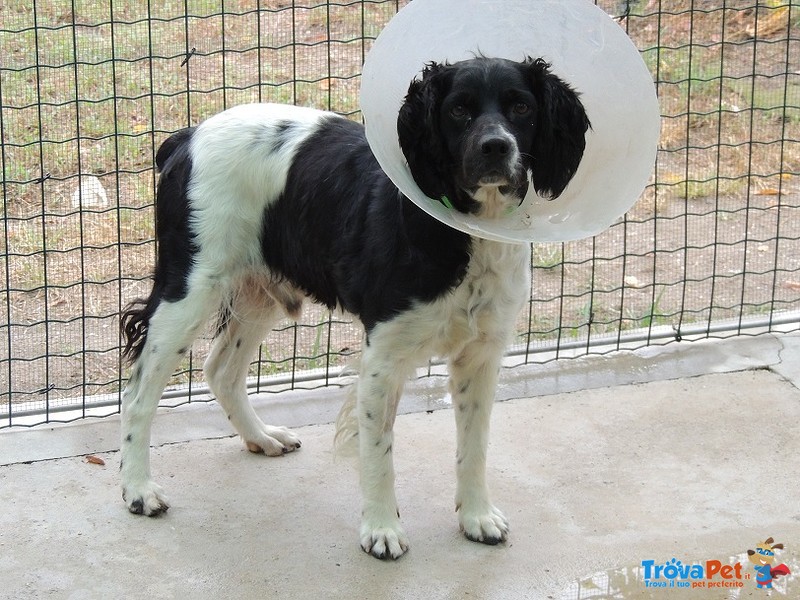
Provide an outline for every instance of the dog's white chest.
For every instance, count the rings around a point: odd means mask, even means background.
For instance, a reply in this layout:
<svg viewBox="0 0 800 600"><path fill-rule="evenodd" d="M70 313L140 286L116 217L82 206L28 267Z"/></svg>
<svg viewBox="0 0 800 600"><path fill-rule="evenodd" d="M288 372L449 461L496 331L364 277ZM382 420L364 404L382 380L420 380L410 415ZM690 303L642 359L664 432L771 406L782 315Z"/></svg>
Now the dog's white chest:
<svg viewBox="0 0 800 600"><path fill-rule="evenodd" d="M529 251L528 246L505 244L484 240L476 240L466 277L450 296L442 300L439 306L441 312L437 316L445 326L439 330L441 336L436 341L436 355L451 355L467 343L474 340L489 341L505 339L509 326L509 322L513 322L529 293L530 278L529 263Z"/></svg>

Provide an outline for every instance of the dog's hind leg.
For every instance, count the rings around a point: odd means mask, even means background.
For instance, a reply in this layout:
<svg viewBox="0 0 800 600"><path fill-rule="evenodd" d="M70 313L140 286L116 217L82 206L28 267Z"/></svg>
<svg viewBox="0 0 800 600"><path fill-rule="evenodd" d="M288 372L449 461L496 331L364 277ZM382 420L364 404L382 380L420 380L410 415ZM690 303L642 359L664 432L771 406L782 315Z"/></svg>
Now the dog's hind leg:
<svg viewBox="0 0 800 600"><path fill-rule="evenodd" d="M215 340L204 366L206 379L217 400L225 411L230 422L242 438L250 451L273 456L279 456L299 448L301 444L299 438L287 428L266 425L258 416L247 398L246 379L250 362L269 329L281 317L281 304L256 284L242 287L231 299L228 317ZM296 317L299 312L300 300L296 299L295 306L284 310Z"/></svg>
<svg viewBox="0 0 800 600"><path fill-rule="evenodd" d="M210 284L194 285L183 299L175 301L160 300L147 325L146 340L132 368L132 374L123 394L121 412L121 458L120 467L124 500L130 512L152 516L165 512L169 505L162 488L152 480L150 468L150 442L151 424L164 388L181 359L212 313L219 306L220 296L217 286Z"/></svg>
<svg viewBox="0 0 800 600"><path fill-rule="evenodd" d="M468 344L449 364L450 379L449 384L455 412L457 431L457 462L456 469L457 481L456 504L461 529L470 540L493 544L506 540L509 528L507 518L491 503L485 476L490 417L504 344L498 341L493 343L485 339Z"/></svg>

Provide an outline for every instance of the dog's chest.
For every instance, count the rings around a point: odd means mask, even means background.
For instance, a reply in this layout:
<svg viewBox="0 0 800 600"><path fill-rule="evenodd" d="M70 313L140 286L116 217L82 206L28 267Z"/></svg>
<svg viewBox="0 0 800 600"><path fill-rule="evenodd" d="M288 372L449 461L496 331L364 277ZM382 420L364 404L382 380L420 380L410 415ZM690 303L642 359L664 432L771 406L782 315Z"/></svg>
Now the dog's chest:
<svg viewBox="0 0 800 600"><path fill-rule="evenodd" d="M493 341L505 344L507 334L513 327L513 323L529 292L530 275L529 266L529 251L528 246L505 244L484 240L475 240L473 252L466 276L452 294L442 300L436 317L442 325L437 331L439 335L435 342L436 354L447 355L457 351L462 346L472 340Z"/></svg>
<svg viewBox="0 0 800 600"><path fill-rule="evenodd" d="M368 336L368 343L373 345L397 363L423 364L432 356L456 356L471 342L489 344L498 351L505 347L514 328L516 317L529 294L529 250L527 246L503 244L476 239L466 275L461 283L454 289L431 302L422 302L386 321L378 324Z"/></svg>

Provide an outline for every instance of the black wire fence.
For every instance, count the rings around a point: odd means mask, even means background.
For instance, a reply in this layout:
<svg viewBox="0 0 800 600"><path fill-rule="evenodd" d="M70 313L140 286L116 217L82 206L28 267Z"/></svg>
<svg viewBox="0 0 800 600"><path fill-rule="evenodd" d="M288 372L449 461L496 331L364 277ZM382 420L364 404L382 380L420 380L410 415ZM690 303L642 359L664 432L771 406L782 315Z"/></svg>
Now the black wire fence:
<svg viewBox="0 0 800 600"><path fill-rule="evenodd" d="M215 0L86 2L82 0L6 0L0 8L0 120L3 216L0 237L0 428L116 413L127 370L120 360L119 312L129 300L147 294L153 258L154 151L167 135L235 104L257 101L293 103L334 110L359 120L358 96L360 67L374 37L405 1ZM529 307L520 317L515 355L525 363L688 339L797 328L800 303L800 7L797 0L666 0L598 2L632 36L656 80L663 117L662 137L653 179L637 205L617 224L593 239L563 244L536 244L531 247L532 286ZM285 323L266 341L252 366L253 392L335 384L339 371L360 348L360 332L345 318L312 308L301 323ZM195 344L165 397L167 404L205 398L201 369L212 331Z"/></svg>

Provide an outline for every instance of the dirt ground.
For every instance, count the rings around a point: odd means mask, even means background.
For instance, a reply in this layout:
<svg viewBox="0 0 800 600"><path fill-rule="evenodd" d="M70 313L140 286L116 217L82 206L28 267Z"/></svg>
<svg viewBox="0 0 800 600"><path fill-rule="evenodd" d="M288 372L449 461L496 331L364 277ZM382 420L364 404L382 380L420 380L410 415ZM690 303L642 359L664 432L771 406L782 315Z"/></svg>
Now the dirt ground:
<svg viewBox="0 0 800 600"><path fill-rule="evenodd" d="M164 6L158 19L143 19L140 14L80 15L74 27L68 9L39 13L37 23L53 29L40 32L38 60L25 49L33 30L27 3L13 2L0 34L0 51L10 58L3 74L4 253L1 258L6 281L0 295L0 381L0 413L76 404L81 397L115 393L124 382L125 370L119 359L118 313L129 300L147 294L154 250L152 212L154 150L169 132L196 122L225 106L253 100L283 101L329 108L358 117L358 72L369 42L398 7L395 2L306 8L272 0L259 13L245 0L226 4L227 17L210 10L189 19L176 17L175 7ZM536 346L668 325L679 331L688 324L743 319L797 309L800 296L800 9L795 2L766 2L756 13L751 2L700 2L653 0L629 3L599 2L630 33L656 79L663 117L662 139L652 183L624 220L596 238L565 244L540 244L532 246L533 283L529 308L519 317L519 342ZM263 347L252 374L271 375L344 364L360 346L360 331L342 318L313 307L300 324L284 323ZM176 385L202 381L199 369L210 342L202 338L173 381ZM92 175L103 187L105 198L87 193L77 205L75 191ZM61 34L81 40L80 50L64 51ZM75 67L75 58L84 59L86 73ZM48 59L55 68L32 67ZM113 18L130 23L111 28Z"/></svg>

